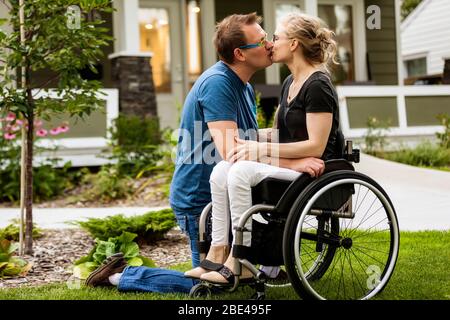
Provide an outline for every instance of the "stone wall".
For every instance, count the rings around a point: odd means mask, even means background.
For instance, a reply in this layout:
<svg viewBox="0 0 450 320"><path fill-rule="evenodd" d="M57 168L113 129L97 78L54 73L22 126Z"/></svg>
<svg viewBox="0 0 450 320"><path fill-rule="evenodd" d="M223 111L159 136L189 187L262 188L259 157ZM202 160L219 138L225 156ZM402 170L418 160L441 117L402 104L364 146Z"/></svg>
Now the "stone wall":
<svg viewBox="0 0 450 320"><path fill-rule="evenodd" d="M157 116L157 110L156 97L151 66L149 57L125 56L120 56L112 59L112 78L114 86L119 89L119 107L121 114L145 116Z"/></svg>

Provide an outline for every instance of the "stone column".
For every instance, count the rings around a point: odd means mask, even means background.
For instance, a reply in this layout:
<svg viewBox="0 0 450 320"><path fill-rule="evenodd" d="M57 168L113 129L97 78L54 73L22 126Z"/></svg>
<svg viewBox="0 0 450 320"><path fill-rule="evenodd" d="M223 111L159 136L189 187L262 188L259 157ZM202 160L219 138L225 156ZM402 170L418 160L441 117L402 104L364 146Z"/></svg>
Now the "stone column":
<svg viewBox="0 0 450 320"><path fill-rule="evenodd" d="M119 109L122 114L145 116L157 116L157 110L156 97L150 60L152 55L148 53L136 55L110 55L112 66L112 78L114 86L119 89Z"/></svg>

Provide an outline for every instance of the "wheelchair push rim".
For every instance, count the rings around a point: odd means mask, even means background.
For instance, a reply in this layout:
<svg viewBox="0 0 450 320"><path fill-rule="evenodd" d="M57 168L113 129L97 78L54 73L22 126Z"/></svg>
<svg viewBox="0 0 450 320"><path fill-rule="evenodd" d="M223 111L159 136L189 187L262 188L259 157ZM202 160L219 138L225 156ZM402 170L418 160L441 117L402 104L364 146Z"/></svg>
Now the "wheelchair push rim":
<svg viewBox="0 0 450 320"><path fill-rule="evenodd" d="M326 299L371 299L384 288L393 272L398 255L399 241L398 223L394 209L390 200L382 188L374 181L368 177L359 173L351 172L344 173L340 172L324 176L311 185L302 195L306 196L306 201L296 201L297 209L294 219L290 219L295 229L294 239L290 238L290 247L289 252L294 255L294 266L288 269L289 276L296 278L300 281L292 281L295 289L303 298ZM348 211L355 216L351 217L335 210L319 210L315 209L325 196L336 194L337 190L352 188L350 207ZM324 220L338 219L339 223L338 233L324 231L320 234L319 217ZM332 261L329 260L320 267L319 273L316 269L317 262L321 261L317 256L323 255L323 250L332 248Z"/></svg>

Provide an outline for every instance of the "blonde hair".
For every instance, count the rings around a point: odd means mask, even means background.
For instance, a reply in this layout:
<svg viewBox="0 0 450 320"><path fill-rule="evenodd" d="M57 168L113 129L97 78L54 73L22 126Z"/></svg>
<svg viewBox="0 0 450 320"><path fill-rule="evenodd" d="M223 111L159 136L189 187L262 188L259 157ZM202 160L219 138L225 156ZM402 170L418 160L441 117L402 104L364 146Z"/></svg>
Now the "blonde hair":
<svg viewBox="0 0 450 320"><path fill-rule="evenodd" d="M290 13L281 19L281 24L285 27L285 31L288 38L299 40L299 44L305 59L311 64L319 64L329 73L328 66L332 64L340 64L336 59L337 48L337 44L334 38L334 32L327 28L326 24L319 18L304 14L296 13Z"/></svg>

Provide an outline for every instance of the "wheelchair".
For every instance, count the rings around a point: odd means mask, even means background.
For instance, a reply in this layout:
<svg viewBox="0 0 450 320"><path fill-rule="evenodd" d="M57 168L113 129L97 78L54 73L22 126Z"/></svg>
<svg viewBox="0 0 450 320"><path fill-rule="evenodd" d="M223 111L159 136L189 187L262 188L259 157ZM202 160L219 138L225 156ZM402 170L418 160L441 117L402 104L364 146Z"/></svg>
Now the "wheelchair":
<svg viewBox="0 0 450 320"><path fill-rule="evenodd" d="M234 284L218 285L203 281L194 286L190 293L190 297L205 297L218 290L232 292L240 287L239 278L243 265L252 272L254 280L246 284L256 289L252 299L259 300L265 299L265 288L270 286L266 275L256 265L273 266L281 266L287 274L290 284L301 299L365 300L373 297L384 289L394 271L398 255L400 238L398 221L393 205L387 194L379 184L366 175L356 172L352 164L359 162L359 149L353 149L352 141L346 141L342 159L325 161L325 172L318 178L312 178L307 174L303 174L293 181L288 181L271 178L267 178L251 189L253 206L244 212L235 231L235 241L231 252L236 259ZM199 220L199 251L203 260L208 251L211 241L211 203L204 208ZM242 246L244 232L251 232L251 247ZM245 228L246 222L251 219L251 229Z"/></svg>

